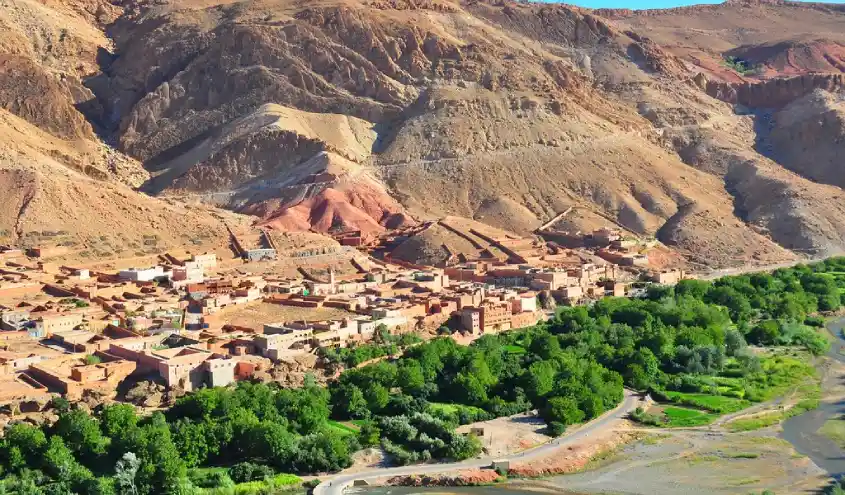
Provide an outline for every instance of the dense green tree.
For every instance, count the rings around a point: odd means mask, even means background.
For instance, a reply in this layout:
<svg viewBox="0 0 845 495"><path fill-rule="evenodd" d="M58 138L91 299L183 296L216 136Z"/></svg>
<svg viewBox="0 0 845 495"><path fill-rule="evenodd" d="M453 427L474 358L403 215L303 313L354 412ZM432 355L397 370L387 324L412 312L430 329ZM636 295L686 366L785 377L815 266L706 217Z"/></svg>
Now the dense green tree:
<svg viewBox="0 0 845 495"><path fill-rule="evenodd" d="M529 396L535 400L545 396L553 390L556 373L556 367L554 363L550 361L538 361L530 364L524 375L524 387Z"/></svg>
<svg viewBox="0 0 845 495"><path fill-rule="evenodd" d="M87 495L117 495L118 493L115 478L108 477L104 477L92 478L87 481L83 490Z"/></svg>
<svg viewBox="0 0 845 495"><path fill-rule="evenodd" d="M375 383L368 387L364 391L364 397L367 403L367 407L370 412L374 414L378 414L382 412L388 404L389 398L389 390L379 383Z"/></svg>
<svg viewBox="0 0 845 495"><path fill-rule="evenodd" d="M137 474L139 493L167 493L177 486L182 478L186 477L186 466L180 455L178 450L172 439L170 430L162 414L154 413L149 422L141 427L142 433L142 443L137 454L140 464Z"/></svg>
<svg viewBox="0 0 845 495"><path fill-rule="evenodd" d="M447 446L447 450L446 457L457 460L462 460L475 457L482 452L482 445L480 440L474 435L455 435Z"/></svg>
<svg viewBox="0 0 845 495"><path fill-rule="evenodd" d="M4 466L10 471L17 472L28 466L36 466L40 465L42 451L47 448L47 438L43 431L33 426L22 423L17 423L8 427L0 444L0 457Z"/></svg>
<svg viewBox="0 0 845 495"><path fill-rule="evenodd" d="M488 398L487 391L485 387L475 375L467 373L459 373L455 378L453 384L453 400L471 405L482 406L487 402Z"/></svg>
<svg viewBox="0 0 845 495"><path fill-rule="evenodd" d="M667 285L649 285L646 292L646 296L649 300L656 301L660 301L666 299L672 298L674 295L674 287Z"/></svg>
<svg viewBox="0 0 845 495"><path fill-rule="evenodd" d="M251 446L249 458L260 459L265 463L272 465L281 471L290 467L294 461L296 437L283 426L274 422L265 421L255 425L248 435Z"/></svg>
<svg viewBox="0 0 845 495"><path fill-rule="evenodd" d="M404 393L412 395L421 395L427 390L425 377L423 373L422 367L418 361L414 359L406 359L399 365L397 373L397 385L401 388Z"/></svg>
<svg viewBox="0 0 845 495"><path fill-rule="evenodd" d="M80 489L93 477L89 470L78 463L71 449L66 446L62 438L57 436L52 436L49 440L47 448L44 453L41 465L44 472L58 482L64 484L72 489Z"/></svg>
<svg viewBox="0 0 845 495"><path fill-rule="evenodd" d="M549 400L546 406L541 412L544 419L548 422L557 422L566 425L575 424L580 422L584 419L585 414L578 406L577 400L569 396L564 397L554 397Z"/></svg>
<svg viewBox="0 0 845 495"><path fill-rule="evenodd" d="M271 467L250 462L240 462L231 466L228 471L229 477L236 483L245 483L253 481L260 481L271 478L275 473Z"/></svg>
<svg viewBox="0 0 845 495"><path fill-rule="evenodd" d="M708 292L705 297L705 301L711 303L720 305L728 308L732 321L737 322L746 320L751 317L752 309L747 297L739 292L734 287L720 286L714 286Z"/></svg>
<svg viewBox="0 0 845 495"><path fill-rule="evenodd" d="M293 430L301 434L306 434L316 432L325 424L329 414L329 395L328 390L312 385L299 389L282 389L276 395L275 404L280 414L287 419Z"/></svg>
<svg viewBox="0 0 845 495"><path fill-rule="evenodd" d="M767 320L760 322L754 326L748 336L749 343L763 345L774 345L779 339L781 335L781 331L780 324L774 320Z"/></svg>
<svg viewBox="0 0 845 495"><path fill-rule="evenodd" d="M737 356L742 350L746 348L746 342L744 336L737 329L729 329L725 335L726 354L729 356Z"/></svg>
<svg viewBox="0 0 845 495"><path fill-rule="evenodd" d="M328 433L319 433L302 437L297 444L295 451L294 468L296 472L328 472L340 470L350 466L351 462L348 445L344 440L336 435Z"/></svg>
<svg viewBox="0 0 845 495"><path fill-rule="evenodd" d="M544 333L546 334L541 334L532 340L529 350L532 354L536 354L541 359L549 359L561 351L561 347L559 339L554 335Z"/></svg>
<svg viewBox="0 0 845 495"><path fill-rule="evenodd" d="M698 300L702 300L712 284L706 281L691 279L679 281L675 286L675 295L679 297L687 296L693 299Z"/></svg>
<svg viewBox="0 0 845 495"><path fill-rule="evenodd" d="M381 437L381 430L372 421L368 421L360 426L359 437L359 443L364 447L372 447L378 445Z"/></svg>
<svg viewBox="0 0 845 495"><path fill-rule="evenodd" d="M194 467L202 465L208 460L210 456L218 452L218 443L211 430L212 426L208 423L204 422L198 422L185 418L180 418L171 426L173 441L180 455L188 467Z"/></svg>
<svg viewBox="0 0 845 495"><path fill-rule="evenodd" d="M333 412L341 418L348 419L355 419L368 418L370 414L368 407L367 401L361 389L354 385L350 384L339 384L334 388L332 396Z"/></svg>
<svg viewBox="0 0 845 495"><path fill-rule="evenodd" d="M138 419L133 406L126 404L120 404L116 403L104 406L100 413L100 426L104 435L111 438L119 435L126 430L133 428L137 425Z"/></svg>

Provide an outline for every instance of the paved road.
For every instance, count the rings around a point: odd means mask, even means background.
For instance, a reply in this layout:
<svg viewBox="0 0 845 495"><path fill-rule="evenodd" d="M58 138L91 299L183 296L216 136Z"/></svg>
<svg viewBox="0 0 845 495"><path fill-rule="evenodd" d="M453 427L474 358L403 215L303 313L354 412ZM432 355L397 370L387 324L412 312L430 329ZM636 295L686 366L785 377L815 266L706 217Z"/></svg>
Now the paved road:
<svg viewBox="0 0 845 495"><path fill-rule="evenodd" d="M570 434L562 436L547 443L525 451L506 456L480 458L454 463L431 464L379 469L349 474L342 474L326 479L314 489L313 495L342 495L344 490L356 480L366 480L370 481L387 476L418 475L427 475L474 468L489 467L494 459L499 460L524 461L532 459L545 457L558 450L583 440L591 434L609 426L635 409L640 401L639 397L634 393L626 391L625 399L617 408L586 424Z"/></svg>

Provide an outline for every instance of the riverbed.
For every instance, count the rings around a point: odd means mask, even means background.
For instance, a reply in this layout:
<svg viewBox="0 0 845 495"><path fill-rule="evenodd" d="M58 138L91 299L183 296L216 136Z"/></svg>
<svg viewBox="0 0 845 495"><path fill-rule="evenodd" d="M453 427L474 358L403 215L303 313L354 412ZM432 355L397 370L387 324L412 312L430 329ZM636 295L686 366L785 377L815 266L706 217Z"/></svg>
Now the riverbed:
<svg viewBox="0 0 845 495"><path fill-rule="evenodd" d="M845 413L845 401L841 400L822 402L819 408L789 419L784 423L781 437L793 445L796 451L811 458L813 462L837 479L845 473L845 450L825 436L818 434L818 430L822 427L827 420L839 418ZM842 337L842 331L845 326L845 316L828 324L827 328L834 337L828 357L845 365L845 341ZM845 377L835 376L823 382L823 387L830 384L829 380L842 381Z"/></svg>
<svg viewBox="0 0 845 495"><path fill-rule="evenodd" d="M362 489L349 488L346 493L353 494L384 495L477 495L482 493L488 495L536 495L539 493L554 493L557 495L587 495L582 493L552 489L546 489L538 487L533 487L530 489L520 489L516 487L508 485L493 485L495 486L473 487L377 487Z"/></svg>

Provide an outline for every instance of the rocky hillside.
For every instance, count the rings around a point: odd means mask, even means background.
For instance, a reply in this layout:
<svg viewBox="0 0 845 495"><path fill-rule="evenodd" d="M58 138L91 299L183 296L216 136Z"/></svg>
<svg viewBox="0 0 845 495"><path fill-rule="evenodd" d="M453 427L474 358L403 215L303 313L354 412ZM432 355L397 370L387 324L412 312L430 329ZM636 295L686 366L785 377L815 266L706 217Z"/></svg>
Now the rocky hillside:
<svg viewBox="0 0 845 495"><path fill-rule="evenodd" d="M0 0L29 15L3 18L26 43L0 42L0 62L30 67L0 81L0 107L59 139L98 144L98 135L117 146L141 191L173 200L189 198L258 217L259 222L279 229L331 231L355 228L373 232L451 215L471 218L502 229L525 233L572 206L608 218L633 232L656 237L697 263L710 266L779 261L843 251L845 247L845 202L834 159L842 142L811 136L839 136L838 95L842 88L841 52L845 39L845 15L839 7L778 1L740 2L658 11L591 11L561 4L534 4L495 0L248 0L236 3L207 0L124 1L114 5L29 3L25 0ZM92 159L88 167L71 166L97 180L118 181L125 175ZM33 94L47 95L49 104L33 105ZM76 27L50 34L60 20ZM790 117L793 106L800 106L807 118ZM38 40L29 35L31 22L39 22ZM12 77L33 82L25 87Z"/></svg>
<svg viewBox="0 0 845 495"><path fill-rule="evenodd" d="M138 161L105 144L97 135L97 123L90 115L101 115L102 108L84 81L99 73L102 60L113 48L104 31L123 11L105 1L58 1L0 0L0 169L0 191L4 192L0 206L0 244L61 247L72 257L92 259L147 256L173 246L196 246L225 243L227 238L226 222L231 226L246 225L250 219L229 212L152 198L134 190L150 179L150 175Z"/></svg>

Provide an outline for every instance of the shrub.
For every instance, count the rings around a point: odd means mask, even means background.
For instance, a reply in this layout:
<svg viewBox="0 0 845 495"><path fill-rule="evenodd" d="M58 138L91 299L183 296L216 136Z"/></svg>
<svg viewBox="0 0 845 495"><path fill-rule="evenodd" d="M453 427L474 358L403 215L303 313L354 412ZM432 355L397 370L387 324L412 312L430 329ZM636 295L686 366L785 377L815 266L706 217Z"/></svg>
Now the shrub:
<svg viewBox="0 0 845 495"><path fill-rule="evenodd" d="M631 419L642 424L652 426L662 426L664 423L663 419L659 416L654 414L650 414L644 411L642 408L638 407L629 415Z"/></svg>
<svg viewBox="0 0 845 495"><path fill-rule="evenodd" d="M230 476L226 472L218 470L209 471L205 470L198 470L189 474L189 477L191 481L195 486L203 488L222 488L234 486L234 482Z"/></svg>
<svg viewBox="0 0 845 495"><path fill-rule="evenodd" d="M84 361L86 365L92 365L101 363L101 358L95 355L90 354L85 356Z"/></svg>
<svg viewBox="0 0 845 495"><path fill-rule="evenodd" d="M807 316L804 321L804 324L808 326L816 327L820 328L824 327L825 321L823 317L817 316Z"/></svg>
<svg viewBox="0 0 845 495"><path fill-rule="evenodd" d="M230 479L237 483L245 483L253 481L262 481L271 477L275 474L272 468L268 466L249 462L244 462L233 465L229 470L228 473Z"/></svg>
<svg viewBox="0 0 845 495"><path fill-rule="evenodd" d="M566 424L557 421L553 421L548 424L548 431L550 436L556 437L560 436L564 434L566 430Z"/></svg>
<svg viewBox="0 0 845 495"><path fill-rule="evenodd" d="M50 402L50 406L54 409L59 413L65 413L69 411L71 406L70 402L66 399L62 397L53 397Z"/></svg>

